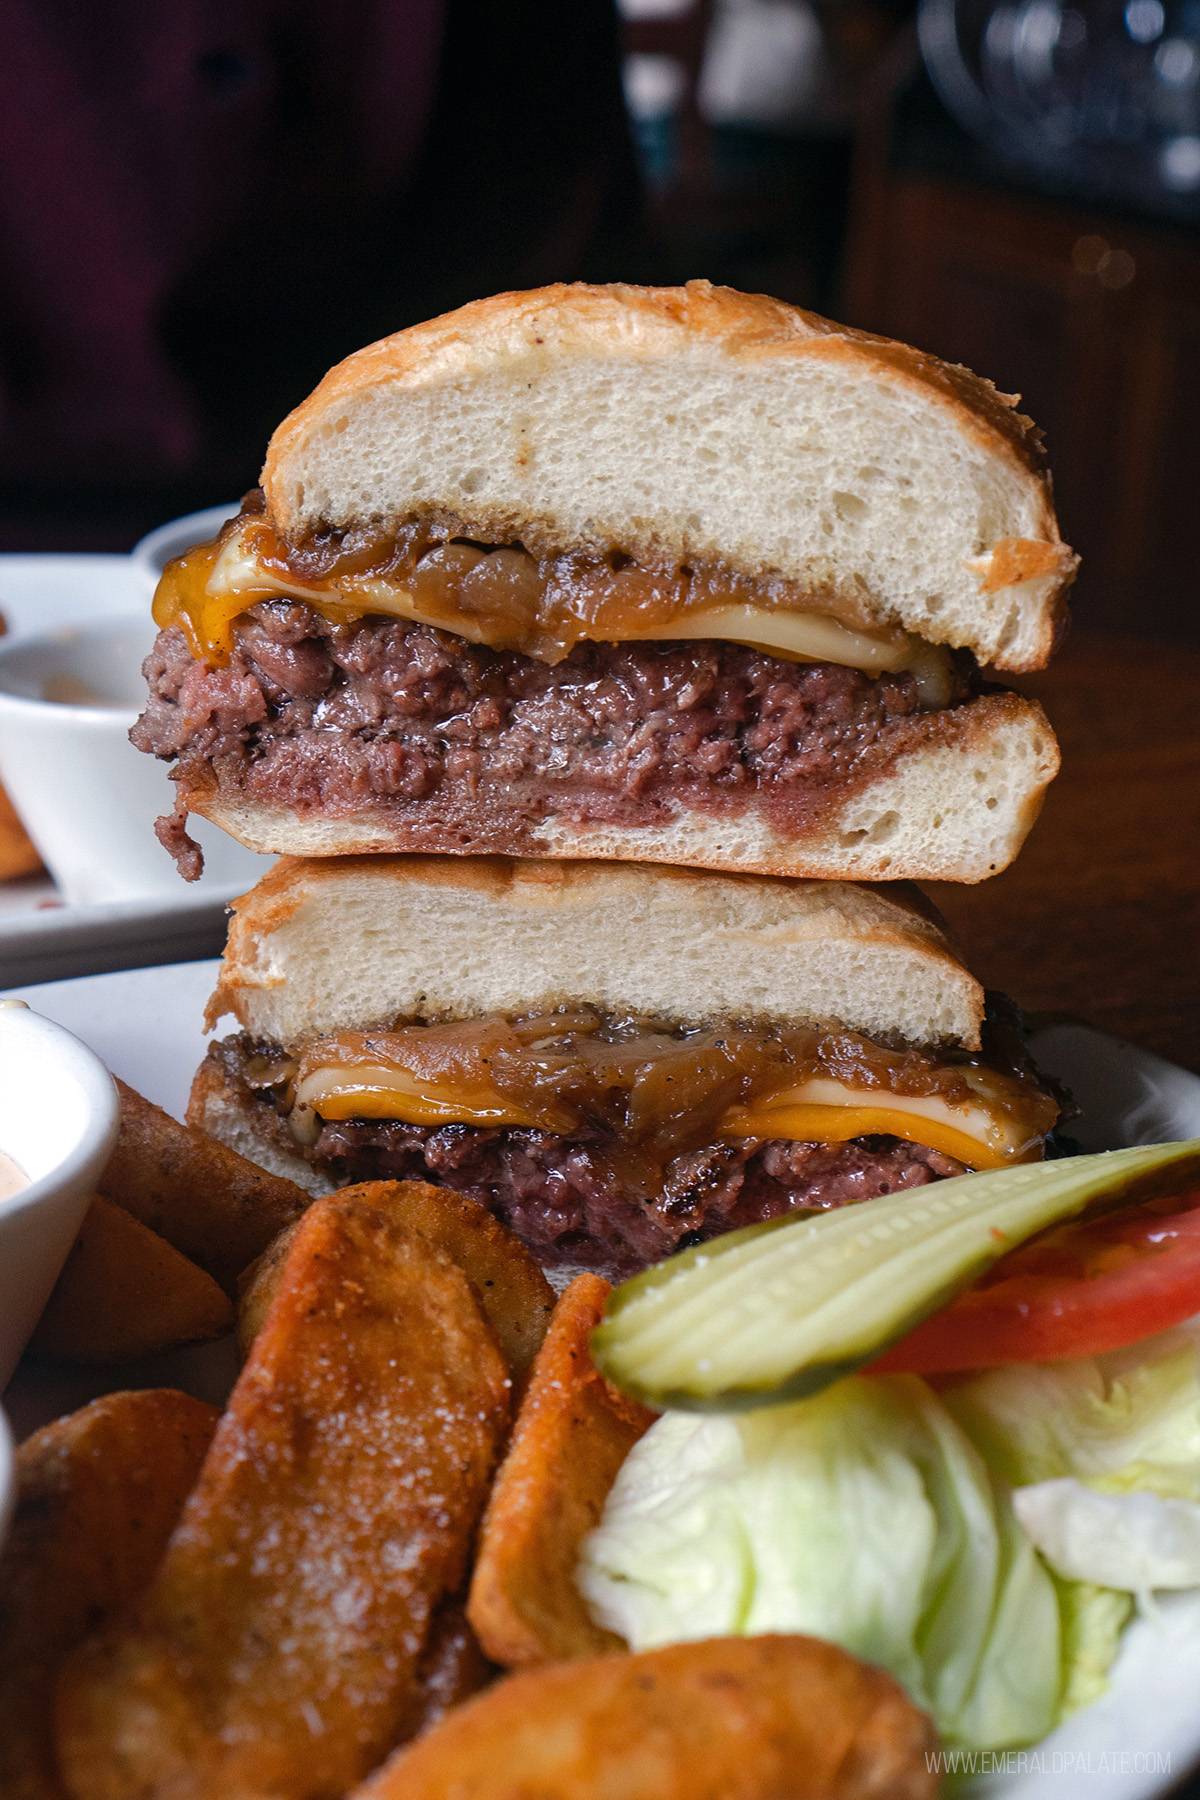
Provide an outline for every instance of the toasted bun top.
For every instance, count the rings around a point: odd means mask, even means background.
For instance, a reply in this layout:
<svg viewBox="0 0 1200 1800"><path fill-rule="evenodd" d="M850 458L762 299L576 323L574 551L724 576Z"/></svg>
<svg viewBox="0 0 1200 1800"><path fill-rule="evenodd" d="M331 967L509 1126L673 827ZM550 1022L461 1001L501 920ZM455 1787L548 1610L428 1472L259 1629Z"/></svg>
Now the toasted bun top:
<svg viewBox="0 0 1200 1800"><path fill-rule="evenodd" d="M838 1022L869 1035L924 1045L955 1043L978 1047L983 991L956 956L939 921L914 888L692 872L657 865L380 855L331 859L284 859L236 904L220 978L208 1012L209 1026L231 1011L247 1032L292 1048L319 1034L413 1019L448 1020L498 1011L519 1014L574 1003L681 1024Z"/></svg>
<svg viewBox="0 0 1200 1800"><path fill-rule="evenodd" d="M991 383L904 345L835 324L786 304L700 282L682 288L564 285L483 300L364 348L331 371L272 438L261 480L274 522L294 542L315 530L441 517L459 534L544 551L583 549L720 561L740 574L792 584L792 604L854 612L865 622L897 624L934 641L968 648L1002 670L1041 667L1051 652L1076 560L1059 536L1037 431Z"/></svg>

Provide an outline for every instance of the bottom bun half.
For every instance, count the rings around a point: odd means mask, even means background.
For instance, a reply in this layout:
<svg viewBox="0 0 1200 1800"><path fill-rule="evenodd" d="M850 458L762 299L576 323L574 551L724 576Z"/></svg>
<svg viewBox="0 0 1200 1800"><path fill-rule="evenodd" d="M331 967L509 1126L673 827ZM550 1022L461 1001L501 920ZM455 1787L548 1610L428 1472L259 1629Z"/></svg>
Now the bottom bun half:
<svg viewBox="0 0 1200 1800"><path fill-rule="evenodd" d="M785 831L750 792L726 797L705 810L676 804L668 824L628 825L588 821L566 788L562 808L532 820L517 791L473 804L446 792L421 801L369 802L351 811L304 810L259 802L238 788L224 786L208 772L179 781L179 808L204 816L256 852L313 857L386 852L535 856L651 862L731 872L830 880L941 880L975 883L1001 872L1014 859L1038 815L1046 788L1059 769L1060 756L1053 732L1039 704L1010 692L987 694L955 710L931 714L928 741L900 756L889 770L824 812L819 822L798 832Z"/></svg>

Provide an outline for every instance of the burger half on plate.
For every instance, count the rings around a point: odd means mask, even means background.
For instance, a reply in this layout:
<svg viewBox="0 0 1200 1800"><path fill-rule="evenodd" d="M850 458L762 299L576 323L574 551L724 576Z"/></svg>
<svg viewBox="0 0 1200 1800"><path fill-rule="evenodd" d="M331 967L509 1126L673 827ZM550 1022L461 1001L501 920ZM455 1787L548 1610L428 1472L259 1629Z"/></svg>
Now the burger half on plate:
<svg viewBox="0 0 1200 1800"><path fill-rule="evenodd" d="M176 765L177 811L159 830L189 876L199 871L185 816L203 814L258 851L321 856L384 851L617 858L820 878L987 878L1016 855L1059 760L1053 733L1037 703L982 681L979 670L1028 671L1045 665L1060 629L1076 559L1059 535L1037 432L1010 399L964 369L772 301L694 282L683 289L563 286L482 301L364 349L333 370L273 437L258 491L220 538L168 568L155 603L161 634L147 667L152 696L133 741Z"/></svg>
<svg viewBox="0 0 1200 1800"><path fill-rule="evenodd" d="M1040 1157L1059 1108L1026 1062L1011 1023L985 1019L984 996L921 896L905 888L711 874L648 865L388 856L281 862L237 905L209 1024L232 1012L242 1030L212 1047L193 1084L189 1121L258 1162L320 1190L372 1178L420 1178L468 1192L510 1224L545 1265L627 1275L683 1246L802 1207L830 1207L965 1172Z"/></svg>

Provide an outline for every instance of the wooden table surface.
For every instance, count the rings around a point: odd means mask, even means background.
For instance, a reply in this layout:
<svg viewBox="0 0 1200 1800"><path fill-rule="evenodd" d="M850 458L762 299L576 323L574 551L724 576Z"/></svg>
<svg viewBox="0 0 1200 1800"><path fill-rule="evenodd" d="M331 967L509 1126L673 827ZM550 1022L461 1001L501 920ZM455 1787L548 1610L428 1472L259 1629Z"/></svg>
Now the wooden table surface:
<svg viewBox="0 0 1200 1800"><path fill-rule="evenodd" d="M950 922L974 971L989 986L1000 987L1028 1010L1068 1011L1200 1072L1200 651L1130 639L1071 636L1048 671L1012 683L1042 701L1060 740L1064 764L1025 847L1009 871L976 887L930 883L927 890Z"/></svg>

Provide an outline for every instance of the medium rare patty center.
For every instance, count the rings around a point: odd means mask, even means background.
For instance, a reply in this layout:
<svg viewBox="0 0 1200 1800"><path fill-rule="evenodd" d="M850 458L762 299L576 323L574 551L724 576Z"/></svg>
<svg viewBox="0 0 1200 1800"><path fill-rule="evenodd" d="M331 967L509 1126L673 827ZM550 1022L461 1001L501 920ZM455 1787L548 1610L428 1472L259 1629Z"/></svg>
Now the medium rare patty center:
<svg viewBox="0 0 1200 1800"><path fill-rule="evenodd" d="M216 670L193 658L182 629L163 630L145 666L152 699L130 736L138 748L177 762L180 780L212 780L259 803L339 816L372 805L425 809L440 825L457 820L468 849L472 833L487 829L491 849L527 850L532 829L553 815L594 824L653 826L668 823L681 806L719 815L745 808L748 797L779 831L814 830L833 808L930 736L930 722L909 672L872 677L837 663L794 663L744 646L710 641L579 644L558 664L475 645L434 628L379 617L336 625L303 602L280 599L257 604L236 626L229 666ZM969 698L966 680L958 681L955 702Z"/></svg>

